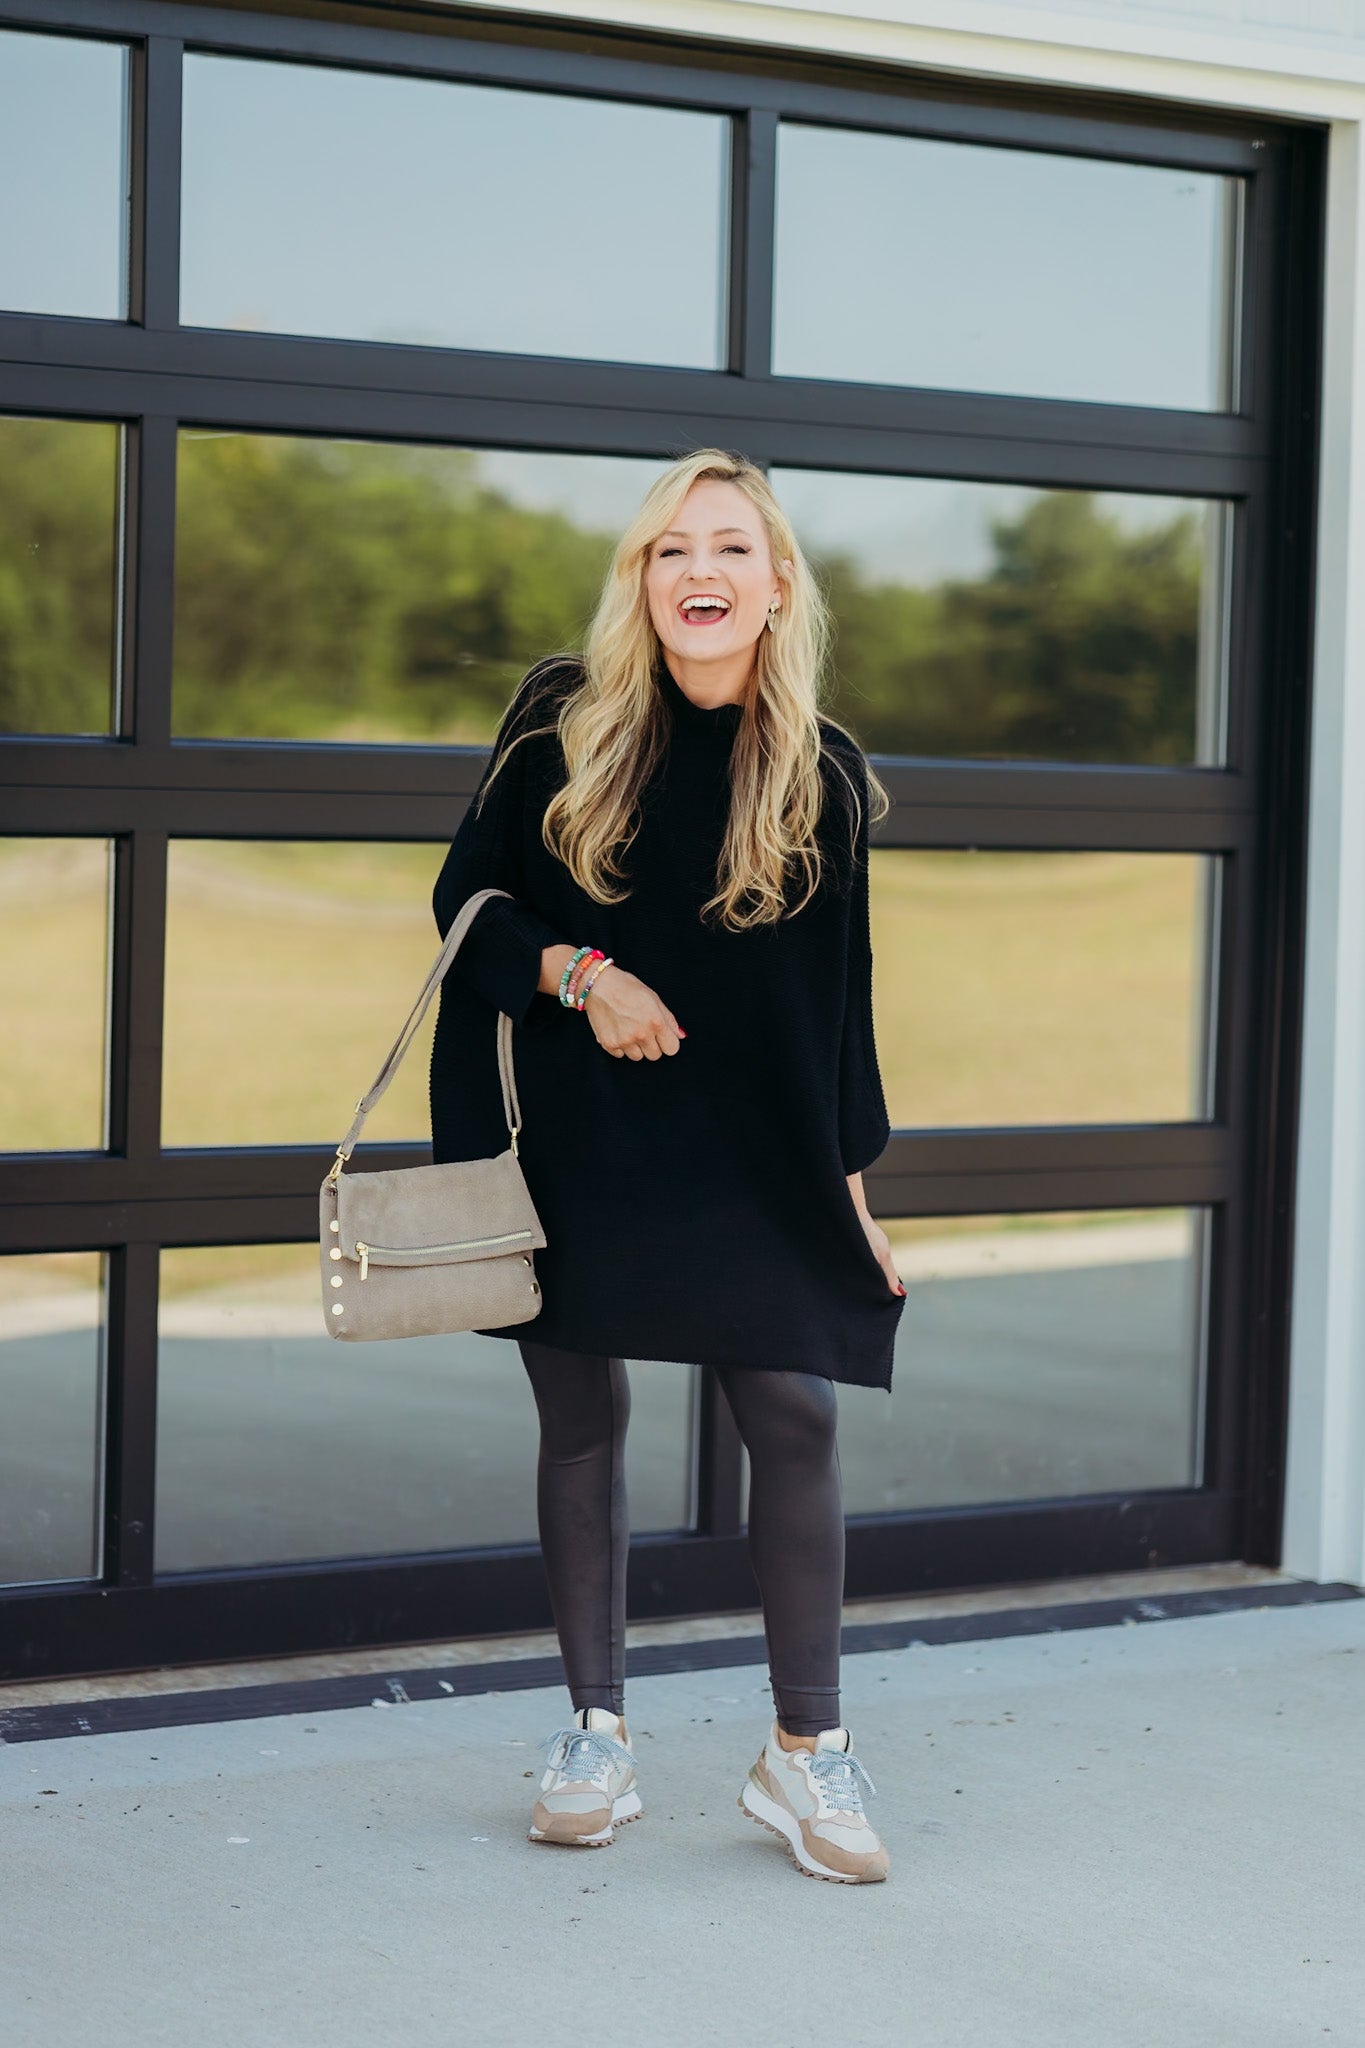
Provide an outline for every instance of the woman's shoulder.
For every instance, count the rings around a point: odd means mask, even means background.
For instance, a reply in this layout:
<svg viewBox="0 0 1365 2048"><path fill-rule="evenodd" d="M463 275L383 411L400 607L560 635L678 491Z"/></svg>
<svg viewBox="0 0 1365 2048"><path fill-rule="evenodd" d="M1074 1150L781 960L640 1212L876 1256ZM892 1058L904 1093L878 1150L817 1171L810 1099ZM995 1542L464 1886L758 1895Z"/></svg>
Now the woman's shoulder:
<svg viewBox="0 0 1365 2048"><path fill-rule="evenodd" d="M842 765L865 769L867 760L865 752L857 738L829 714L821 712L817 716L822 752L830 755Z"/></svg>
<svg viewBox="0 0 1365 2048"><path fill-rule="evenodd" d="M522 675L502 715L492 750L493 759L499 762L506 752L545 754L546 750L558 752L558 720L565 700L584 681L582 657L559 653L543 658Z"/></svg>
<svg viewBox="0 0 1365 2048"><path fill-rule="evenodd" d="M524 673L515 690L504 715L503 727L521 729L532 719L550 714L557 715L565 699L581 686L585 678L585 668L582 656L569 652L557 652L544 657Z"/></svg>

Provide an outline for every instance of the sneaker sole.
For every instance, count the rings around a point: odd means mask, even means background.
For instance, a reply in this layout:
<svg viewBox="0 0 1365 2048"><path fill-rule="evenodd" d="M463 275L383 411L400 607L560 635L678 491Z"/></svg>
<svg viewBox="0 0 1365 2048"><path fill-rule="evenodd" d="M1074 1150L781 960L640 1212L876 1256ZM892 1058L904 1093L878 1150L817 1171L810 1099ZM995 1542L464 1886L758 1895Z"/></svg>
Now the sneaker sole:
<svg viewBox="0 0 1365 2048"><path fill-rule="evenodd" d="M618 1798L613 1804L611 1824L599 1833L579 1835L551 1835L532 1827L528 1832L528 1840L559 1846L596 1848L613 1845L615 1827L625 1824L639 1817L642 1812L642 1801L637 1791L632 1790Z"/></svg>
<svg viewBox="0 0 1365 2048"><path fill-rule="evenodd" d="M737 1801L740 1810L783 1842L795 1867L803 1874L828 1882L847 1884L859 1884L885 1881L885 1875L865 1879L849 1873L835 1872L815 1863L806 1850L798 1824L783 1808L750 1782L746 1781Z"/></svg>

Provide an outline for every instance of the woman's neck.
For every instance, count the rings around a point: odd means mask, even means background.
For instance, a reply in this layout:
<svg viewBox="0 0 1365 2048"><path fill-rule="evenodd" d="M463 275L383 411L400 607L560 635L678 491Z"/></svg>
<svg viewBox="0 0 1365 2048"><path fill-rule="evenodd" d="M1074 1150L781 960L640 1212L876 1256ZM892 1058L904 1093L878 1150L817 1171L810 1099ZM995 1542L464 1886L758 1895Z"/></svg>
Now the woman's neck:
<svg viewBox="0 0 1365 2048"><path fill-rule="evenodd" d="M747 649L720 660L692 661L663 647L662 657L674 680L691 700L703 709L713 709L725 704L738 704L744 701L754 669L753 650Z"/></svg>

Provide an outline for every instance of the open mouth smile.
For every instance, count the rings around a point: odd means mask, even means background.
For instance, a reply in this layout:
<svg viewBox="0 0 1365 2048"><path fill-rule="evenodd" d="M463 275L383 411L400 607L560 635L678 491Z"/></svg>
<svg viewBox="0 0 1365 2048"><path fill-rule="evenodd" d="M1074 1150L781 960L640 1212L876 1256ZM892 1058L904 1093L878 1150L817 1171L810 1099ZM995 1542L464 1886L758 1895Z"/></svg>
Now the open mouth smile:
<svg viewBox="0 0 1365 2048"><path fill-rule="evenodd" d="M715 593L689 595L678 604L677 611L684 624L694 628L717 624L729 615L732 606L728 600Z"/></svg>

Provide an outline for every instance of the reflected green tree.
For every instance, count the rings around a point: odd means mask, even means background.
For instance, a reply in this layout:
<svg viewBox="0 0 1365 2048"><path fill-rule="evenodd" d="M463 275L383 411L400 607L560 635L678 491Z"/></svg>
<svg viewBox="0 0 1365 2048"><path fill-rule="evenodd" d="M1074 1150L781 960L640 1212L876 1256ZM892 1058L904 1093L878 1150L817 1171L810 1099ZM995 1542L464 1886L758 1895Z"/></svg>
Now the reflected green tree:
<svg viewBox="0 0 1365 2048"><path fill-rule="evenodd" d="M487 743L523 670L549 650L581 645L614 538L560 511L522 503L487 480L477 451L192 430L181 438L177 488L174 725L177 737ZM920 584L910 562L902 578L870 577L847 552L818 561L838 621L834 710L876 752L1172 765L1193 759L1203 533L1201 511L1135 532L1084 491L1041 493L1021 516L992 525L990 564L981 575ZM117 429L100 423L0 420L0 731L107 731L114 624Z"/></svg>
<svg viewBox="0 0 1365 2048"><path fill-rule="evenodd" d="M0 733L100 735L110 731L115 669L115 578L120 428L109 422L0 417Z"/></svg>
<svg viewBox="0 0 1365 2048"><path fill-rule="evenodd" d="M491 737L521 673L547 650L580 643L612 545L611 537L580 530L560 513L517 506L480 480L476 453L232 435L184 439L180 453L174 722L179 736L483 742Z"/></svg>
<svg viewBox="0 0 1365 2048"><path fill-rule="evenodd" d="M838 713L871 749L941 756L1172 765L1194 758L1203 519L1197 511L1136 533L1102 509L1089 492L1044 493L1019 518L994 521L991 531L994 560L985 576L919 588L908 582L866 582L848 556L831 555L822 565L837 623Z"/></svg>

